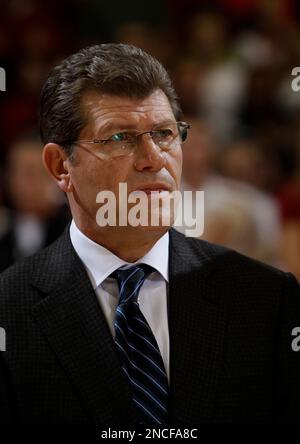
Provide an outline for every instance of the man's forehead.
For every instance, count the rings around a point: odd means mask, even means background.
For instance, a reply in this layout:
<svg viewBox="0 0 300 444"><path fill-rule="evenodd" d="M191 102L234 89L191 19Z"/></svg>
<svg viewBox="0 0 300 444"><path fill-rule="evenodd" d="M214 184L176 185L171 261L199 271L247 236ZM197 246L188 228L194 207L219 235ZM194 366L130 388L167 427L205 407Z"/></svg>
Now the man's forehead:
<svg viewBox="0 0 300 444"><path fill-rule="evenodd" d="M157 90L145 98L134 98L104 94L93 91L85 93L82 99L82 103L84 110L84 112L89 121L113 119L113 118L126 119L128 116L140 118L144 116L153 115L172 118L173 114L169 101L165 94L161 90Z"/></svg>

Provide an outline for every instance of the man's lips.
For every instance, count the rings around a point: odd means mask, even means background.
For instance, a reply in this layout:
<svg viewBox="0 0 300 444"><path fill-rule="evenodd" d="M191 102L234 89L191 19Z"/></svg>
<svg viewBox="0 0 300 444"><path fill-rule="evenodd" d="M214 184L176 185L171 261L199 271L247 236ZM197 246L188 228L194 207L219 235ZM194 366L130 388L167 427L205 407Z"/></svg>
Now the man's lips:
<svg viewBox="0 0 300 444"><path fill-rule="evenodd" d="M164 184L149 184L140 187L134 190L135 192L138 191L142 191L146 193L147 194L151 194L151 192L158 192L167 191L171 191L170 187Z"/></svg>

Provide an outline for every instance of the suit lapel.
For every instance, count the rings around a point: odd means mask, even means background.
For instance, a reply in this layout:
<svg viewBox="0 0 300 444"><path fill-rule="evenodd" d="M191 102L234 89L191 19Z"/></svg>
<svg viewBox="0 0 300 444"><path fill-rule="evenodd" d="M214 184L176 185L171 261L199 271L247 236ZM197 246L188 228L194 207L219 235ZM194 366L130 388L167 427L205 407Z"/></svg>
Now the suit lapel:
<svg viewBox="0 0 300 444"><path fill-rule="evenodd" d="M187 239L172 228L170 232L169 286L169 322L170 344L170 407L171 423L184 424L195 424L207 422L213 416L214 402L222 364L227 316L223 297L222 284L217 278L216 268L217 260L212 260L201 251L200 243L196 246L195 240Z"/></svg>
<svg viewBox="0 0 300 444"><path fill-rule="evenodd" d="M54 245L50 248L45 260L40 266L32 284L44 293L44 298L33 308L33 316L55 353L82 401L93 423L111 425L134 424L136 420L135 412L131 401L129 388L122 371L114 346L114 342L108 326L86 272L81 262L72 247L68 232Z"/></svg>

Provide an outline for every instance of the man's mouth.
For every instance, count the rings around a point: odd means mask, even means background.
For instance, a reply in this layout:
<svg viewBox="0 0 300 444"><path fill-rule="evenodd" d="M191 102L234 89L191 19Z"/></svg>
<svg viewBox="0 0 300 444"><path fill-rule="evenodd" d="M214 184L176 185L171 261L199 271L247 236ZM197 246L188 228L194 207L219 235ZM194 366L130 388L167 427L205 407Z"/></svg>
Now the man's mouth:
<svg viewBox="0 0 300 444"><path fill-rule="evenodd" d="M149 185L142 186L135 190L136 191L142 191L146 193L148 195L152 193L168 192L171 191L169 186L168 186L164 184L147 184Z"/></svg>
<svg viewBox="0 0 300 444"><path fill-rule="evenodd" d="M143 190L139 190L144 192L148 195L150 195L152 193L154 194L155 193L168 192L168 190L164 189L147 189Z"/></svg>

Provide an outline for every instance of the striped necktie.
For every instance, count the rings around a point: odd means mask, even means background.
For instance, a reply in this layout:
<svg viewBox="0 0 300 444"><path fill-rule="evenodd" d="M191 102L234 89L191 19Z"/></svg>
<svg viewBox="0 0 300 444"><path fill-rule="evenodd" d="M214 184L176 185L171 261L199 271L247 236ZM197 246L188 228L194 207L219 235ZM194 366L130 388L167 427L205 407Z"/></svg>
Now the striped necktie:
<svg viewBox="0 0 300 444"><path fill-rule="evenodd" d="M122 367L129 381L132 392L132 398L140 417L142 424L164 424L167 422L168 404L168 382L161 354L160 353L157 342L148 324L139 307L138 298L139 291L147 276L155 270L150 266L142 264L128 268L120 268L114 272L111 276L117 279L119 290L119 303L116 310L115 321L115 343L121 362Z"/></svg>

